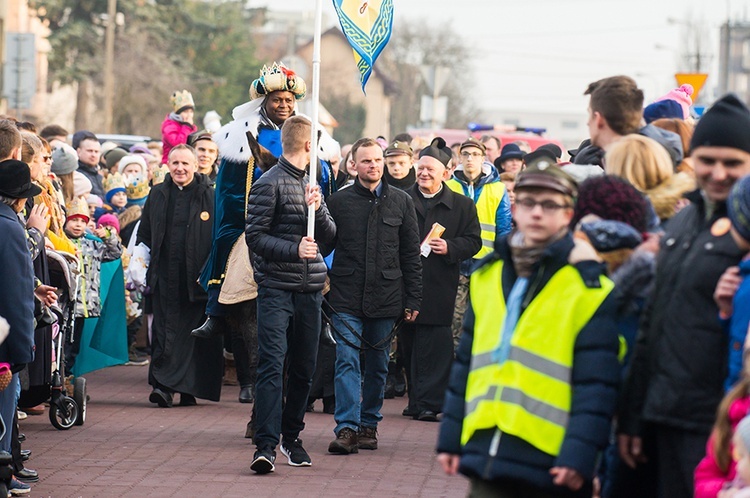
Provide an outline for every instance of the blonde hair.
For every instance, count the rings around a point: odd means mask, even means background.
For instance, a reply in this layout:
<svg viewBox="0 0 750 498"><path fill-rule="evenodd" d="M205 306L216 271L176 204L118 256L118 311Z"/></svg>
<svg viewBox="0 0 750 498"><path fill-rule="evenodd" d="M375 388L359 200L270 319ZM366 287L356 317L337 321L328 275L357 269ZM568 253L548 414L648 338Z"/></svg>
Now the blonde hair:
<svg viewBox="0 0 750 498"><path fill-rule="evenodd" d="M287 119L282 126L281 131L282 151L287 154L292 154L300 152L304 150L305 144L310 139L311 133L310 129L312 125L310 121L304 117L295 115Z"/></svg>
<svg viewBox="0 0 750 498"><path fill-rule="evenodd" d="M671 159L665 148L652 139L640 135L632 134L625 136L611 145L605 156L605 170L607 174L611 174L628 180L632 185L642 192L650 190L668 180L673 174L673 168Z"/></svg>
<svg viewBox="0 0 750 498"><path fill-rule="evenodd" d="M22 161L28 164L32 162L35 156L42 153L43 144L40 138L33 133L26 131L21 131L22 143Z"/></svg>

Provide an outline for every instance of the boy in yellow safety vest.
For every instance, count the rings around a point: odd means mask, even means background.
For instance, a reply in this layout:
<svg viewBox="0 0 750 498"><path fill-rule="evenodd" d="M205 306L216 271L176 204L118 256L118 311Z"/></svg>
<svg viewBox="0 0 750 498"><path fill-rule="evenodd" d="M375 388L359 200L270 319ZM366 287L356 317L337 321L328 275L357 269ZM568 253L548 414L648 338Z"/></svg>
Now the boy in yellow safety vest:
<svg viewBox="0 0 750 498"><path fill-rule="evenodd" d="M614 288L591 246L573 239L569 230L577 188L575 181L555 165L541 161L519 174L515 187L516 199L513 212L517 228L508 235L497 239L493 250L470 277L470 301L445 403L437 449L439 462L447 474L461 473L471 478L471 496L518 497L591 496L596 460L609 437L610 419L615 406L619 374Z"/></svg>

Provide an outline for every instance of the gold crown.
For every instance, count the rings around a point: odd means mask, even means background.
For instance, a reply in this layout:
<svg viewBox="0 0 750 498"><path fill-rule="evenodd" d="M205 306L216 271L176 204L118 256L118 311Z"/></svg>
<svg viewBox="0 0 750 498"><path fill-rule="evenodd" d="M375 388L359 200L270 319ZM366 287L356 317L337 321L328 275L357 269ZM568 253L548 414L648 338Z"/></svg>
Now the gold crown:
<svg viewBox="0 0 750 498"><path fill-rule="evenodd" d="M125 177L125 184L126 194L129 200L139 200L147 197L150 191L150 187L147 178L142 178L139 174L138 175Z"/></svg>
<svg viewBox="0 0 750 498"><path fill-rule="evenodd" d="M300 100L304 98L306 94L306 82L293 71L289 69L282 63L274 62L270 68L264 65L260 72L260 77L252 82L249 92L251 100L263 97L275 91L288 91L294 94L296 100Z"/></svg>
<svg viewBox="0 0 750 498"><path fill-rule="evenodd" d="M85 217L87 220L90 219L90 211L89 206L86 200L82 197L77 197L72 200L67 206L66 220L77 216L81 217Z"/></svg>
<svg viewBox="0 0 750 498"><path fill-rule="evenodd" d="M114 173L109 175L103 179L102 183L105 194L115 189L126 189L125 180L119 172Z"/></svg>
<svg viewBox="0 0 750 498"><path fill-rule="evenodd" d="M170 100L173 107L174 112L178 113L181 110L186 107L190 107L194 108L195 106L193 98L190 92L185 90L181 91L176 91L171 95Z"/></svg>
<svg viewBox="0 0 750 498"><path fill-rule="evenodd" d="M154 186L159 184L164 181L166 176L169 172L169 170L166 164L162 164L159 168L154 168L152 175L152 185Z"/></svg>

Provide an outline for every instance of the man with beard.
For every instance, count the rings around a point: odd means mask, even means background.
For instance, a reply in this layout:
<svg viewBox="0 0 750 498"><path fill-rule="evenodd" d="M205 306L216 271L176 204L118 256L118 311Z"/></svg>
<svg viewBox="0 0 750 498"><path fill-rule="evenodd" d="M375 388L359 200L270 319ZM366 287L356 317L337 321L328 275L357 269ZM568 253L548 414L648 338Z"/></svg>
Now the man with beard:
<svg viewBox="0 0 750 498"><path fill-rule="evenodd" d="M222 341L218 338L196 342L189 332L204 320L205 293L196 280L210 250L214 207L214 192L204 174L196 173L197 159L194 149L182 143L170 151L168 164L169 174L164 182L153 187L143 209L132 265L148 264L148 271L145 283L141 272L131 270L131 278L138 287L150 287L150 299L153 311L152 336L152 359L149 371L149 382L154 388L148 400L162 408L172 407L174 393L181 393L180 406L196 405L196 398L218 401L220 396L222 371Z"/></svg>

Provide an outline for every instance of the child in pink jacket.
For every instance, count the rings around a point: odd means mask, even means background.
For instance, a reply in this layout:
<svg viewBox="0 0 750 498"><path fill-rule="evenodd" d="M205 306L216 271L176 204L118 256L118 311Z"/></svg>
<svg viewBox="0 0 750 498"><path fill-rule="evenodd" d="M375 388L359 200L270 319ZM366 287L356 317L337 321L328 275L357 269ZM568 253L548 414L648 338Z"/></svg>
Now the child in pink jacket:
<svg viewBox="0 0 750 498"><path fill-rule="evenodd" d="M169 152L174 146L187 143L187 137L198 129L193 123L195 106L191 93L184 89L182 92L175 91L170 98L174 112L167 115L161 126L162 135L163 151L162 164L167 164Z"/></svg>
<svg viewBox="0 0 750 498"><path fill-rule="evenodd" d="M747 416L750 409L750 378L744 375L733 389L729 391L719 406L717 418L711 435L707 444L706 455L700 462L695 471L695 498L727 498L735 496L736 491L727 489L737 477L737 463L733 457L734 446L732 440L733 435L740 421Z"/></svg>

